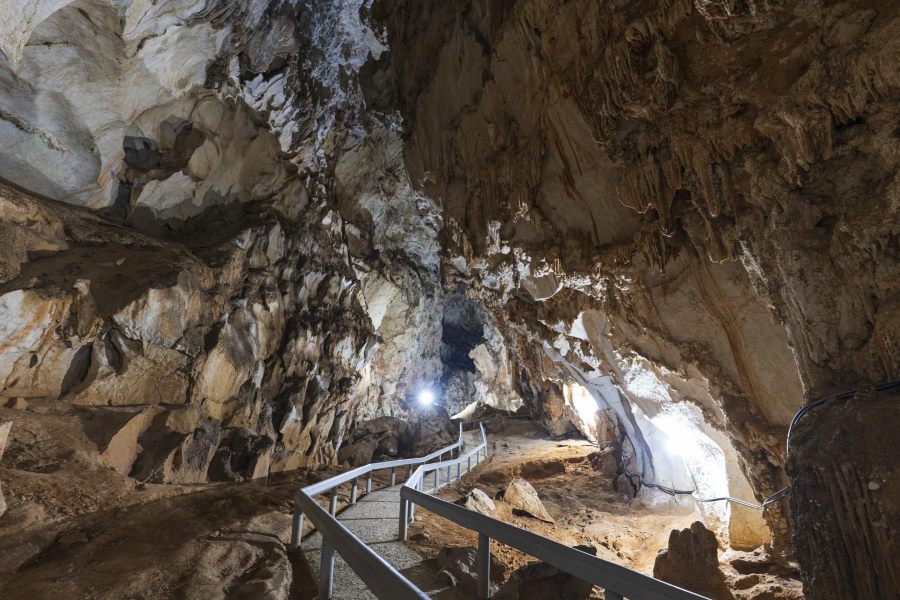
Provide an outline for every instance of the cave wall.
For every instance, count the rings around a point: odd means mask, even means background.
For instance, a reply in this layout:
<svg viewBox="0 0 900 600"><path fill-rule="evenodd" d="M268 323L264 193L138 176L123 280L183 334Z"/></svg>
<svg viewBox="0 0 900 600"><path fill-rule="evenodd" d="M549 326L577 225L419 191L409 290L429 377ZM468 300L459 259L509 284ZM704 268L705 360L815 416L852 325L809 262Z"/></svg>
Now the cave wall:
<svg viewBox="0 0 900 600"><path fill-rule="evenodd" d="M628 398L622 364L642 359L674 396L698 405L711 425L726 433L759 501L786 484L784 438L787 422L805 400L836 389L896 378L900 369L897 347L898 250L897 185L898 8L894 3L664 1L571 2L536 0L440 4L385 0L380 13L390 34L393 67L410 131L406 160L413 178L445 208L445 268L449 279L466 285L494 310L531 383L548 379L542 355L523 349L538 342L559 356L561 347L576 346L573 370L612 377ZM790 532L786 501L764 511L778 547L787 548ZM571 325L587 310L595 322L593 339L571 340Z"/></svg>
<svg viewBox="0 0 900 600"><path fill-rule="evenodd" d="M12 422L12 443L31 446L28 428L35 413L59 417L74 441L89 433L82 457L59 459L74 470L106 464L141 481L183 483L259 477L275 471L335 463L340 445L356 422L387 415L414 419L406 399L423 382L440 378L440 313L443 300L438 259L439 206L410 185L396 116L368 110L365 93L378 94L378 84L364 66L384 53L384 36L368 26L368 2L125 2L98 0L16 0L4 8L0 34L0 236L0 321L6 323L0 345L0 396Z"/></svg>
<svg viewBox="0 0 900 600"><path fill-rule="evenodd" d="M582 424L566 386L580 384L628 437L628 467L675 482L686 475L660 448L655 418L674 410L722 448L730 493L752 491L759 501L786 485L784 437L790 417L805 401L833 390L898 378L900 329L897 153L900 5L870 2L679 0L470 0L448 3L403 0L267 1L10 0L0 28L0 328L0 393L15 449L31 444L14 422L54 418L90 448L59 460L103 464L145 481L187 482L260 476L271 471L335 461L341 442L356 423L386 415L416 420L409 398L444 375L442 319L447 295L458 289L489 312L482 350L471 350L478 374L465 388L513 407L521 400L554 436L576 434ZM789 546L790 517L786 500L764 511L766 528L747 516L746 546L771 534L780 550ZM811 489L790 501L796 523L803 523L824 480L797 478ZM810 535L798 547L856 542ZM826 566L801 553L807 580Z"/></svg>

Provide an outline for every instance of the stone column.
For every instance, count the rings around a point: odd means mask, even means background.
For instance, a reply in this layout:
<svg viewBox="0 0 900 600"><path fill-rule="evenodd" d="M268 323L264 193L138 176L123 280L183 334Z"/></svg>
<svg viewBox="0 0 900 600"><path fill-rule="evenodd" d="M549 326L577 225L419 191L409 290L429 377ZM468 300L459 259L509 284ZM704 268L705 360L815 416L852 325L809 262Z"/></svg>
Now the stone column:
<svg viewBox="0 0 900 600"><path fill-rule="evenodd" d="M900 387L886 392L860 391L850 400L833 400L811 410L799 422L792 436L788 472L792 480L791 507L794 552L802 570L806 597L818 600L843 599L873 600L900 598L900 459L897 449L900 429Z"/></svg>

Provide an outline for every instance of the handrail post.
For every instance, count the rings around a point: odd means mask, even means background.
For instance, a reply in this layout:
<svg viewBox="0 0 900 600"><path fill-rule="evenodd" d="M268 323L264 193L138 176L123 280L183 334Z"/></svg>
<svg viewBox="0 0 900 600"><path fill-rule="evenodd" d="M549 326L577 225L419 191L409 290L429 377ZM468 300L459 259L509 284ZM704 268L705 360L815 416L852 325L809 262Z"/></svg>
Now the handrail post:
<svg viewBox="0 0 900 600"><path fill-rule="evenodd" d="M319 578L319 600L330 600L332 596L333 586L333 576L335 551L333 547L323 535L322 539L320 569Z"/></svg>
<svg viewBox="0 0 900 600"><path fill-rule="evenodd" d="M490 539L487 535L479 533L478 540L477 565L477 598L480 600L486 600L490 598Z"/></svg>
<svg viewBox="0 0 900 600"><path fill-rule="evenodd" d="M332 495L330 499L329 511L331 515L336 515L337 508L338 492L338 485L334 489L333 487Z"/></svg>
<svg viewBox="0 0 900 600"><path fill-rule="evenodd" d="M470 454L467 458L467 472L471 471L472 467L471 466L471 456Z"/></svg>
<svg viewBox="0 0 900 600"><path fill-rule="evenodd" d="M413 466L411 463L408 467L407 481L412 475L413 471Z"/></svg>
<svg viewBox="0 0 900 600"><path fill-rule="evenodd" d="M390 484L392 487L396 485L396 467L392 467L391 470L391 475Z"/></svg>
<svg viewBox="0 0 900 600"><path fill-rule="evenodd" d="M303 527L304 519L304 514L298 505L295 505L292 523L291 544L291 548L296 548L301 546Z"/></svg>
<svg viewBox="0 0 900 600"><path fill-rule="evenodd" d="M439 467L434 469L435 477L435 491L439 490L440 484L440 469Z"/></svg>
<svg viewBox="0 0 900 600"><path fill-rule="evenodd" d="M357 502L358 490L358 480L354 479L352 483L351 492L351 504L355 504Z"/></svg>
<svg viewBox="0 0 900 600"><path fill-rule="evenodd" d="M372 490L372 484L373 472L369 471L367 480L366 485L366 495L371 494Z"/></svg>
<svg viewBox="0 0 900 600"><path fill-rule="evenodd" d="M458 482L461 478L461 463L457 463L456 466L456 479Z"/></svg>
<svg viewBox="0 0 900 600"><path fill-rule="evenodd" d="M408 501L402 497L402 492L401 494L399 520L399 538L402 542L407 540L408 516Z"/></svg>
<svg viewBox="0 0 900 600"><path fill-rule="evenodd" d="M445 468L447 469L447 473L446 480L448 484L452 482L452 477L451 473L452 465L449 465Z"/></svg>

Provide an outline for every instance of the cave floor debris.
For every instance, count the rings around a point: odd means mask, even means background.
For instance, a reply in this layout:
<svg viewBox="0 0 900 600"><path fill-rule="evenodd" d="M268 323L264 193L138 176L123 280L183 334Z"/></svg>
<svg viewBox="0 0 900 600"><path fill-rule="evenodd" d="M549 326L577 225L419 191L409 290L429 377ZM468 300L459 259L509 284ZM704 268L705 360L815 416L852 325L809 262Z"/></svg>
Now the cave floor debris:
<svg viewBox="0 0 900 600"><path fill-rule="evenodd" d="M444 488L438 495L449 501L457 501L474 488L480 488L493 498L513 479L524 478L533 485L555 523L547 523L531 517L514 513L509 504L496 498L496 518L569 545L587 544L596 547L598 556L651 575L657 554L667 547L670 530L687 528L698 516L692 505L682 502L637 499L627 503L618 497L611 484L613 473L597 471L587 457L597 448L584 439L551 440L535 423L506 421L489 434L490 459L477 471L466 475L456 484ZM754 553L728 551L720 554L721 567L733 589L735 599L769 599L802 598L799 580L794 575L772 571L770 562L761 550ZM474 532L421 510L410 530L411 546L423 556L434 559L442 548L478 545ZM509 573L535 559L502 544L494 543L491 549ZM734 560L768 565L746 573L732 567ZM602 598L601 592L596 588L592 597Z"/></svg>

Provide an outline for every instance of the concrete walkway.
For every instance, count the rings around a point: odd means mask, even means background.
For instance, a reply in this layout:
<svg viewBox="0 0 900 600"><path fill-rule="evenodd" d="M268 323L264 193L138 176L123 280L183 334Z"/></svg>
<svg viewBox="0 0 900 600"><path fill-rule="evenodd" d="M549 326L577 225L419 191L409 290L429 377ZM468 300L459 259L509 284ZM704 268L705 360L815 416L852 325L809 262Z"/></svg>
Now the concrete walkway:
<svg viewBox="0 0 900 600"><path fill-rule="evenodd" d="M435 569L421 555L409 548L405 542L398 541L400 484L365 495L354 505L348 506L337 518L361 540L431 597L443 600L470 598L459 589L447 587L438 581ZM334 573L333 599L338 600L353 600L376 599L376 597L340 556L336 553ZM303 540L302 549L314 577L318 581L322 539L320 533L316 532ZM470 449L477 438L467 435L463 438ZM433 476L429 472L424 480L429 489L433 485ZM446 479L446 469L442 469L442 480ZM452 476L456 477L456 468L452 467ZM464 463L462 473L466 472Z"/></svg>

